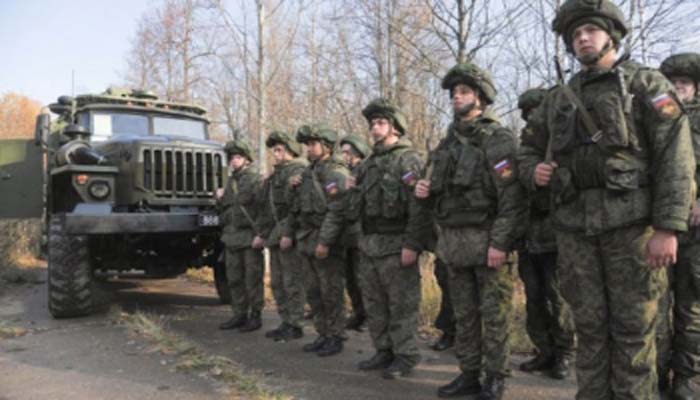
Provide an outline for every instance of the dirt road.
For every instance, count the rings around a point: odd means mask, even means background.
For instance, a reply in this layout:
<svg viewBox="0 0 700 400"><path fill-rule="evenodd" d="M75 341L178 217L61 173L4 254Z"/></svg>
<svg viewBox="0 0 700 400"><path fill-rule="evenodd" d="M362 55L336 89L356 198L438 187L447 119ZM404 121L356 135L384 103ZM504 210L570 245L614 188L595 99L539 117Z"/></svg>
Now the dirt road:
<svg viewBox="0 0 700 400"><path fill-rule="evenodd" d="M141 351L147 344L128 335L124 327L115 324L110 312L104 311L92 317L58 321L51 319L45 306L45 286L24 286L3 294L0 300L0 321L29 330L26 335L12 339L0 339L0 399L97 399L101 398L120 399L152 398L157 399L211 399L226 398L226 388L208 378L173 371L171 359L160 354ZM452 379L458 373L452 352L437 353L427 349L427 343L422 342L424 360L412 378L399 381L383 380L379 374L358 371L355 365L372 354L370 341L366 333L350 332L345 351L339 356L324 359L301 352L301 346L314 338L311 327L306 327L304 339L288 343L276 343L264 338L264 330L279 324L274 312L265 312L263 330L247 334L217 330L218 324L230 316L228 308L218 304L212 288L180 279L169 280L119 281L109 283L109 288L113 293L111 302L129 313L140 311L166 318L167 329L183 336L208 353L224 356L236 361L268 387L298 399L321 400L358 400L362 399L411 400L436 398L436 388ZM506 400L549 400L572 399L574 395L574 381L555 381L543 376L522 374L515 367L523 358L516 356L513 361L513 378L509 379Z"/></svg>

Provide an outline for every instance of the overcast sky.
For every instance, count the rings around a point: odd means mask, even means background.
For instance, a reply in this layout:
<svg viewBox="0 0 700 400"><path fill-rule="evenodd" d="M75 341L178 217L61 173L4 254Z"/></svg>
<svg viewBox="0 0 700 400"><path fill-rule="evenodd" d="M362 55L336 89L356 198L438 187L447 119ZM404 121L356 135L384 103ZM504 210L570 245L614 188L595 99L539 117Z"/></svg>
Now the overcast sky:
<svg viewBox="0 0 700 400"><path fill-rule="evenodd" d="M148 7L153 4L152 0L0 0L0 95L9 92L17 92L46 104L54 101L61 94L71 94L71 74L75 71L75 93L96 92L103 91L108 85L121 82L126 65L124 58L128 51L139 18Z"/></svg>

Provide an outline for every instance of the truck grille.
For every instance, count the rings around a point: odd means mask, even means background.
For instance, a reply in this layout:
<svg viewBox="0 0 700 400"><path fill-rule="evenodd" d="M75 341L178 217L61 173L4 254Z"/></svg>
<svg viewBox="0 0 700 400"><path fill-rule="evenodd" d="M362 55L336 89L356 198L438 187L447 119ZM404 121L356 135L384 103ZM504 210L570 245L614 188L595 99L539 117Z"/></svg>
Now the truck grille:
<svg viewBox="0 0 700 400"><path fill-rule="evenodd" d="M223 176L224 170L223 153L210 150L195 150L157 149L147 148L142 151L144 171L143 181L145 189L154 193L157 197L166 198L177 198L212 197L217 189L223 187Z"/></svg>

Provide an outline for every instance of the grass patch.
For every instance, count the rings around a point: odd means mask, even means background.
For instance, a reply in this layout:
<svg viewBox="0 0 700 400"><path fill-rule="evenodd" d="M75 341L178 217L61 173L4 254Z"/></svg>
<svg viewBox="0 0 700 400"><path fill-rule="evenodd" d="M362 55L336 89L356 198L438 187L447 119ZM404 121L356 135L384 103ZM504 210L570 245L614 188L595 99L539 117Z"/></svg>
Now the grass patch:
<svg viewBox="0 0 700 400"><path fill-rule="evenodd" d="M24 328L18 327L7 326L5 321L0 321L0 339L9 339L23 336L27 334L28 330Z"/></svg>
<svg viewBox="0 0 700 400"><path fill-rule="evenodd" d="M207 266L202 268L189 268L184 275L186 279L195 282L211 285L213 285L215 281L214 278L214 272L212 268Z"/></svg>
<svg viewBox="0 0 700 400"><path fill-rule="evenodd" d="M46 263L37 258L41 233L41 219L10 219L8 220L0 220L0 230L3 234L0 238L0 283L19 284L36 284L44 282L40 273L40 269L45 267Z"/></svg>
<svg viewBox="0 0 700 400"><path fill-rule="evenodd" d="M153 345L147 352L157 352L178 357L174 369L183 372L194 372L206 375L230 386L237 394L229 396L232 400L242 398L260 400L284 400L291 399L291 397L263 387L259 382L259 378L253 375L245 374L240 366L230 359L225 357L208 355L192 343L180 336L169 332L166 328L167 320L160 316L151 315L141 312L132 313L118 312L118 319L136 334L145 338Z"/></svg>

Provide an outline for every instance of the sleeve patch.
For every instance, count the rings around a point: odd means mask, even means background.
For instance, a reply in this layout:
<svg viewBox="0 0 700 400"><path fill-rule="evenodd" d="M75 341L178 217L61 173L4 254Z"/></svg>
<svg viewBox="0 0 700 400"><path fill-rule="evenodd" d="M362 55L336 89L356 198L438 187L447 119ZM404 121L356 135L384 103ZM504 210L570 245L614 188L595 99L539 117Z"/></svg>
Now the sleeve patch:
<svg viewBox="0 0 700 400"><path fill-rule="evenodd" d="M336 181L332 181L325 185L325 190L328 195L333 196L337 194L338 192L338 184Z"/></svg>
<svg viewBox="0 0 700 400"><path fill-rule="evenodd" d="M667 93L664 93L652 99L652 105L661 116L665 118L671 119L679 117L681 112L680 108L678 104L672 96Z"/></svg>
<svg viewBox="0 0 700 400"><path fill-rule="evenodd" d="M510 160L506 158L497 163L493 167L495 171L502 179L507 180L513 177L514 173L513 166Z"/></svg>
<svg viewBox="0 0 700 400"><path fill-rule="evenodd" d="M402 175L401 179L404 184L412 187L416 185L418 178L416 174L412 171L409 171Z"/></svg>

